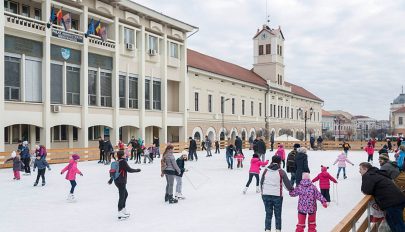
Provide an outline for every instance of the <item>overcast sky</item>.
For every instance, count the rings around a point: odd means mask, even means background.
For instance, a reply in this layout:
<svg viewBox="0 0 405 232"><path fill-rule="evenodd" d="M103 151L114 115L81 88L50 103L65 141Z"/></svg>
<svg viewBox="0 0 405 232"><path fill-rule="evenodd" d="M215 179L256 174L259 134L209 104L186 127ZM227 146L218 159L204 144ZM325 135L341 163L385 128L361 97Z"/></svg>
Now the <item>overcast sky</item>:
<svg viewBox="0 0 405 232"><path fill-rule="evenodd" d="M284 56L286 80L305 88L324 100L324 110L344 110L356 115L365 115L379 119L388 119L390 103L401 93L401 86L405 84L405 0L268 0L268 10L270 17L270 27L275 28L281 26L285 39ZM162 13L190 24L199 27L199 31L188 39L188 47L208 55L243 66L248 69L252 68L253 58L253 45L252 38L257 30L266 22L266 0L136 0L136 2Z"/></svg>

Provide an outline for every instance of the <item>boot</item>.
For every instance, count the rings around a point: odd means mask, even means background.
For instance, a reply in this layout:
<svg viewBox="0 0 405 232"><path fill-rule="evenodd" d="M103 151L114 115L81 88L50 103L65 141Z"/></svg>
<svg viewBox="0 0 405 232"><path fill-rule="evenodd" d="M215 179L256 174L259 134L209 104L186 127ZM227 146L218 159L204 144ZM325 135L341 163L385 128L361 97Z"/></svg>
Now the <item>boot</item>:
<svg viewBox="0 0 405 232"><path fill-rule="evenodd" d="M45 182L42 182L42 186L45 186Z"/></svg>
<svg viewBox="0 0 405 232"><path fill-rule="evenodd" d="M169 199L169 194L165 194L165 201L166 203Z"/></svg>
<svg viewBox="0 0 405 232"><path fill-rule="evenodd" d="M181 194L183 193L176 193L175 196L176 199L180 200L184 200L186 198Z"/></svg>
<svg viewBox="0 0 405 232"><path fill-rule="evenodd" d="M125 214L124 214L123 210L119 211L118 210L118 215L117 216L119 220L126 219L130 216Z"/></svg>
<svg viewBox="0 0 405 232"><path fill-rule="evenodd" d="M173 195L169 195L169 204L178 203L178 200L174 198L173 199Z"/></svg>
<svg viewBox="0 0 405 232"><path fill-rule="evenodd" d="M259 186L256 186L256 193L260 193L261 192Z"/></svg>
<svg viewBox="0 0 405 232"><path fill-rule="evenodd" d="M124 215L128 215L129 217L130 213L126 211L126 208L125 208L124 208L121 210Z"/></svg>
<svg viewBox="0 0 405 232"><path fill-rule="evenodd" d="M348 177L345 175L344 178L345 179Z"/></svg>
<svg viewBox="0 0 405 232"><path fill-rule="evenodd" d="M248 187L245 187L243 191L243 194L247 194L246 193L248 189Z"/></svg>
<svg viewBox="0 0 405 232"><path fill-rule="evenodd" d="M33 186L37 186L38 184L38 182L35 182Z"/></svg>

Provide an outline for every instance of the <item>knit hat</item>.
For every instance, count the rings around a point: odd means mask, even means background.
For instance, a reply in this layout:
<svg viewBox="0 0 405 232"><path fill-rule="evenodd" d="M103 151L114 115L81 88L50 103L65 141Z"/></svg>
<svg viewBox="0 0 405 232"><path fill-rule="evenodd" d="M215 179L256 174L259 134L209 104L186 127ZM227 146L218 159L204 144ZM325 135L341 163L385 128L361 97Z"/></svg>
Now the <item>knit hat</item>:
<svg viewBox="0 0 405 232"><path fill-rule="evenodd" d="M11 154L11 157L14 158L16 157L16 152L14 150Z"/></svg>
<svg viewBox="0 0 405 232"><path fill-rule="evenodd" d="M81 158L80 157L78 154L73 154L72 157L73 160L77 160Z"/></svg>
<svg viewBox="0 0 405 232"><path fill-rule="evenodd" d="M387 153L383 153L379 155L379 159L387 161L389 160L389 157Z"/></svg>
<svg viewBox="0 0 405 232"><path fill-rule="evenodd" d="M321 166L321 171L323 172L328 170L326 169L330 168L322 165Z"/></svg>
<svg viewBox="0 0 405 232"><path fill-rule="evenodd" d="M275 155L273 156L272 157L272 162L270 163L274 163L279 164L281 163L281 157L276 155Z"/></svg>
<svg viewBox="0 0 405 232"><path fill-rule="evenodd" d="M25 146L29 145L28 144L28 141L24 141L22 144Z"/></svg>
<svg viewBox="0 0 405 232"><path fill-rule="evenodd" d="M309 173L305 172L303 173L302 174L302 180L306 179L310 179L310 177Z"/></svg>
<svg viewBox="0 0 405 232"><path fill-rule="evenodd" d="M297 143L293 145L294 149L298 149L300 146L301 145Z"/></svg>

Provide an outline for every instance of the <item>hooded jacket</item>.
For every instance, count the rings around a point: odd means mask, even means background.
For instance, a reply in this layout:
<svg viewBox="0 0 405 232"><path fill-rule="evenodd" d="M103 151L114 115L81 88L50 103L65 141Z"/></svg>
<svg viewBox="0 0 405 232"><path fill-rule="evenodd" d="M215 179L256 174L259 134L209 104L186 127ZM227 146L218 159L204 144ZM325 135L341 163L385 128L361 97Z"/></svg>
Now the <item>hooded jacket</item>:
<svg viewBox="0 0 405 232"><path fill-rule="evenodd" d="M118 178L113 181L118 184L126 184L127 182L127 174L128 172L132 173L135 172L139 172L142 170L138 169L133 169L130 167L125 159L122 158L118 160L119 164L119 170L120 174Z"/></svg>
<svg viewBox="0 0 405 232"><path fill-rule="evenodd" d="M295 157L295 164L296 172L295 170L296 176L296 181L297 185L299 184L302 178L302 173L305 172L310 173L310 171L308 165L308 161L307 154L306 154L302 152L298 152L296 156Z"/></svg>
<svg viewBox="0 0 405 232"><path fill-rule="evenodd" d="M70 181L71 180L75 180L76 176L76 174L81 174L81 172L77 167L77 162L72 159L68 162L70 163L63 169L62 168L61 174L63 174L66 170L67 172L66 176L65 178Z"/></svg>
<svg viewBox="0 0 405 232"><path fill-rule="evenodd" d="M250 173L260 174L260 166L264 166L268 164L269 161L268 160L264 162L263 163L260 159L256 158L252 158L251 161L251 165L249 170L249 174Z"/></svg>
<svg viewBox="0 0 405 232"><path fill-rule="evenodd" d="M288 174L289 173L294 173L296 172L295 161L295 157L297 153L297 151L295 150L293 150L288 154L287 159L287 163L286 165Z"/></svg>
<svg viewBox="0 0 405 232"><path fill-rule="evenodd" d="M275 154L275 155L280 156L281 160L285 160L286 157L285 152L283 145L279 145L279 146Z"/></svg>
<svg viewBox="0 0 405 232"><path fill-rule="evenodd" d="M373 155L374 153L374 147L372 147L371 143L370 146L366 146L364 149L367 153L369 155Z"/></svg>
<svg viewBox="0 0 405 232"><path fill-rule="evenodd" d="M298 205L298 211L299 213L308 214L312 214L316 212L317 210L317 204L316 200L319 200L322 204L326 203L326 200L318 190L314 184L312 184L311 180L307 179L303 179L299 185L293 190L289 193L291 197L299 196Z"/></svg>
<svg viewBox="0 0 405 232"><path fill-rule="evenodd" d="M6 163L10 161L13 161L13 171L21 171L22 169L23 164L21 160L20 156L16 156L16 157L13 158L13 157L10 158L5 161L4 163Z"/></svg>
<svg viewBox="0 0 405 232"><path fill-rule="evenodd" d="M331 176L330 173L327 172L327 167L322 166L321 169L321 173L320 173L311 181L314 182L315 182L319 180L320 184L320 189L330 189L330 181L332 181L335 183L337 183L336 179Z"/></svg>
<svg viewBox="0 0 405 232"><path fill-rule="evenodd" d="M347 158L345 154L343 153L341 153L337 158L335 162L334 161L334 166L337 162L338 163L338 167L346 167L346 162L352 164L353 166L353 163L349 160Z"/></svg>
<svg viewBox="0 0 405 232"><path fill-rule="evenodd" d="M284 170L282 170L278 164L274 163L271 163L264 171L261 180L260 184L262 193L262 195L283 196L283 185L290 192L293 188Z"/></svg>
<svg viewBox="0 0 405 232"><path fill-rule="evenodd" d="M381 164L380 170L382 174L384 172L386 176L389 176L393 181L400 173L398 166L393 162L390 161L386 161L382 166Z"/></svg>

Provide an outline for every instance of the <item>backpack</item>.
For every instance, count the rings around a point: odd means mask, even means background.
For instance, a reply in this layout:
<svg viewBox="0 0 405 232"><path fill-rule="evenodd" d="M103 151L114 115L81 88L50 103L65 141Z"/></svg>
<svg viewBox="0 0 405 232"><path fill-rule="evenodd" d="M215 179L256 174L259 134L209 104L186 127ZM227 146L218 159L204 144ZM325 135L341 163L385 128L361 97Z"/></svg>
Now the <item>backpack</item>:
<svg viewBox="0 0 405 232"><path fill-rule="evenodd" d="M118 178L120 175L119 165L119 161L115 161L111 163L111 166L109 171L110 175L113 179L114 180L118 179Z"/></svg>

